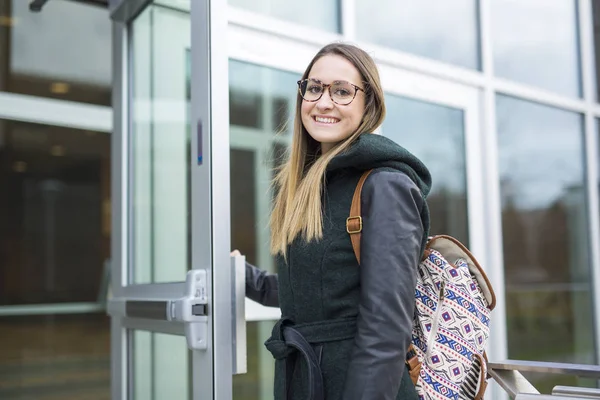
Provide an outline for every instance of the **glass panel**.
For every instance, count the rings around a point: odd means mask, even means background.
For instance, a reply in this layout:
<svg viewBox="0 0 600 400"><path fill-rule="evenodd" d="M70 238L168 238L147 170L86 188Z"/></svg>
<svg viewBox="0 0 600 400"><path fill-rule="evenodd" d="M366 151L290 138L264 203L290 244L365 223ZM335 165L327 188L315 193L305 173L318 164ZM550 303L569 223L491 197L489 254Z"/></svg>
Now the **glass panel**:
<svg viewBox="0 0 600 400"><path fill-rule="evenodd" d="M191 360L185 337L144 331L129 331L129 337L131 341L132 359L130 375L133 395L133 400L162 399L191 399L192 390L191 388L189 364Z"/></svg>
<svg viewBox="0 0 600 400"><path fill-rule="evenodd" d="M296 98L296 88L297 74L231 60L229 66L230 87L231 201L232 248L239 249L246 257L247 261L265 270L274 272L275 266L269 251L269 230L268 226L271 204L270 184L273 177L273 171L291 139L292 126L289 122L293 115ZM233 376L233 398L243 400L266 400L273 398L274 359L264 346L264 342L270 335L274 321L247 322L247 358L248 374Z"/></svg>
<svg viewBox="0 0 600 400"><path fill-rule="evenodd" d="M450 2L428 0L424 1L402 0L380 0L375 8L370 0L356 0L356 33L358 38L384 46L464 67L474 69L480 69L478 0L454 0Z"/></svg>
<svg viewBox="0 0 600 400"><path fill-rule="evenodd" d="M5 91L30 95L103 105L111 105L112 66L111 55L112 38L111 23L105 9L68 1L56 1L48 2L39 14L29 11L29 1L17 0L0 0L0 91Z"/></svg>
<svg viewBox="0 0 600 400"><path fill-rule="evenodd" d="M494 53L494 71L497 76L514 80L553 91L565 95L576 97L581 95L580 84L577 6L575 0L495 0L490 2L491 8L493 49Z"/></svg>
<svg viewBox="0 0 600 400"><path fill-rule="evenodd" d="M296 84L299 75L279 70L238 61L230 60L229 65L229 73L230 85L229 89L230 105L230 125L256 129L272 136L274 133L289 134L293 131L290 120L293 118L297 95Z"/></svg>
<svg viewBox="0 0 600 400"><path fill-rule="evenodd" d="M110 136L105 133L14 121L0 120L0 236L0 305L75 302L95 302L99 297L105 264L110 255Z"/></svg>
<svg viewBox="0 0 600 400"><path fill-rule="evenodd" d="M270 186L273 176L273 170L280 158L276 152L281 153L287 146L293 130L292 122L297 93L296 86L297 74L261 66L230 60L230 117L232 220L232 248L240 250L246 257L247 261L265 270L273 271L274 265L269 249L269 220L271 205Z"/></svg>
<svg viewBox="0 0 600 400"><path fill-rule="evenodd" d="M394 95L386 95L387 116L382 128L383 135L397 142L423 161L431 172L433 184L432 191L428 197L431 216L431 234L450 234L465 244L469 244L466 175L466 167L464 114L462 110ZM430 143L435 143L435 151L432 150Z"/></svg>
<svg viewBox="0 0 600 400"><path fill-rule="evenodd" d="M137 284L176 281L183 281L190 264L189 247L189 221L190 215L189 192L190 167L189 126L189 88L188 84L190 28L189 13L160 6L149 6L133 22L132 36L133 56L131 74L133 82L133 92L131 146L131 196L132 218L130 227L132 252L133 282Z"/></svg>
<svg viewBox="0 0 600 400"><path fill-rule="evenodd" d="M596 362L594 342L593 303L589 254L587 242L588 235L584 173L583 115L553 108L505 96L499 95L496 100L500 181L501 190L508 343L508 356L512 359L520 359L591 364ZM571 377L533 376L534 385L547 392L555 385L581 385L588 384Z"/></svg>
<svg viewBox="0 0 600 400"><path fill-rule="evenodd" d="M85 399L96 400L110 400L110 318L103 313L83 315L48 315L36 316L0 317L0 399L73 400Z"/></svg>
<svg viewBox="0 0 600 400"><path fill-rule="evenodd" d="M232 247L236 249L243 249L244 253L248 262L257 263L256 210L256 193L257 189L256 174L256 152L247 150L231 149L230 154L231 203L232 239Z"/></svg>
<svg viewBox="0 0 600 400"><path fill-rule="evenodd" d="M230 5L284 20L309 26L315 28L335 32L340 32L340 0L328 0L322 1L316 0L312 0L300 2L283 0L257 0L253 1L241 0L227 0Z"/></svg>
<svg viewBox="0 0 600 400"><path fill-rule="evenodd" d="M595 80L596 90L596 101L600 101L600 3L597 1L591 1L592 11L593 28L594 44L594 65L596 72Z"/></svg>
<svg viewBox="0 0 600 400"><path fill-rule="evenodd" d="M274 365L274 358L264 345L264 341L270 336L275 321L261 321L257 322L247 322L247 374L233 375L233 399L240 400L268 400L273 399Z"/></svg>

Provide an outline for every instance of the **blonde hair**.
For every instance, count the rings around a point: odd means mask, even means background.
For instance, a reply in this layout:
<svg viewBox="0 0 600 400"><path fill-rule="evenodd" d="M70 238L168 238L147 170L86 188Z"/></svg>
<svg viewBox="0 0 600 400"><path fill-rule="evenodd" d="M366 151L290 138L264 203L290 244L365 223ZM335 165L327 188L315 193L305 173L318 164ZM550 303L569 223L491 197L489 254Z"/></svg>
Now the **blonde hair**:
<svg viewBox="0 0 600 400"><path fill-rule="evenodd" d="M332 43L322 48L311 61L303 74L302 79L306 79L316 61L327 55L337 55L343 57L354 65L360 74L363 81L365 92L365 108L363 117L357 129L345 140L339 143L323 155L320 155L320 143L313 139L303 126L301 115L302 97L298 92L293 130L293 138L289 156L276 175L273 184L276 193L270 222L271 234L271 253L287 256L287 248L300 233L305 241L320 240L323 234L322 223L322 202L321 195L326 169L332 159L347 149L363 133L371 133L381 125L385 116L384 94L382 89L378 70L374 61L364 50L352 45L340 43Z"/></svg>

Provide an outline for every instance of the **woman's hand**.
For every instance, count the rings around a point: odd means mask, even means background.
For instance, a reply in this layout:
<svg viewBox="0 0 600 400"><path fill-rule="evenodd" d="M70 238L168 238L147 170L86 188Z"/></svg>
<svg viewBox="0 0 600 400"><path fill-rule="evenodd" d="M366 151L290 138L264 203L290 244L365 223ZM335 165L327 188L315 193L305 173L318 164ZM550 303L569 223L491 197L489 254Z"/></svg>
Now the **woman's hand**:
<svg viewBox="0 0 600 400"><path fill-rule="evenodd" d="M236 250L231 251L230 256L241 256L241 254L239 250L235 249Z"/></svg>

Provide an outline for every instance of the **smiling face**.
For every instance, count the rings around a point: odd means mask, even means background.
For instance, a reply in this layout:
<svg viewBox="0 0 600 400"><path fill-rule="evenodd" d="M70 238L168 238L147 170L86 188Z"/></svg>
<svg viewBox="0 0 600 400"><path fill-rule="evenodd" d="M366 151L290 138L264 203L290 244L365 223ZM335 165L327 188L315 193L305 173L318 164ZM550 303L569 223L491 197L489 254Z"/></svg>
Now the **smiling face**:
<svg viewBox="0 0 600 400"><path fill-rule="evenodd" d="M365 109L365 93L359 89L353 101L347 105L336 104L331 98L329 88L326 88L320 99L313 102L302 100L301 111L302 122L306 130L312 138L321 144L321 151L323 155L336 144L348 138L358 127L363 117ZM337 81L345 81L364 89L360 73L349 60L339 55L326 55L316 61L308 75L308 79L326 84L331 84Z"/></svg>

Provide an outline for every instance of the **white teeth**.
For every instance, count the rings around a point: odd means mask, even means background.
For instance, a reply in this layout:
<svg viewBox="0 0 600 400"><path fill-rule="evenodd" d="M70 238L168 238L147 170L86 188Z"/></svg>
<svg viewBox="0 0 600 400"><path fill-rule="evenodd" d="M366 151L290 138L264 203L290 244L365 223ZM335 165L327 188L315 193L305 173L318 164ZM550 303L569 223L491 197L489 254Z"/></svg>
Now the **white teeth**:
<svg viewBox="0 0 600 400"><path fill-rule="evenodd" d="M331 124L339 122L338 121L338 120L333 118L315 117L316 122L325 123Z"/></svg>

